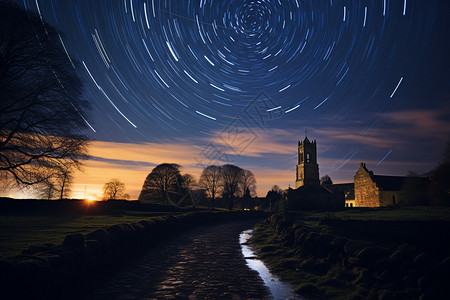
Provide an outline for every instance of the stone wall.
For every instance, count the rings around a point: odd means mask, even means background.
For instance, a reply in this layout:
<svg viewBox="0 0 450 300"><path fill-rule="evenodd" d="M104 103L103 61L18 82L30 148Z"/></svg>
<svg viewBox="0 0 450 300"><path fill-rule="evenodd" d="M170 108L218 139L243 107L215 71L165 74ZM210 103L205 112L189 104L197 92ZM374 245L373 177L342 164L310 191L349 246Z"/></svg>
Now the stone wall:
<svg viewBox="0 0 450 300"><path fill-rule="evenodd" d="M67 235L62 245L45 244L31 246L18 256L0 260L0 290L2 294L2 299L66 299L71 298L74 291L82 289L85 283L83 279L88 275L92 276L108 267L122 263L135 256L159 240L172 236L189 228L210 223L245 218L262 218L265 213L234 211L236 212L197 212L174 216L170 215L153 218L130 224L119 224L103 229L96 230L86 235L78 234Z"/></svg>
<svg viewBox="0 0 450 300"><path fill-rule="evenodd" d="M450 299L450 289L448 283L450 279L450 258L449 254L450 242L441 240L450 229L450 223L443 221L407 221L403 222L395 221L378 221L346 220L331 218L324 218L318 223L323 227L319 230L307 225L294 224L282 215L274 215L265 220L275 234L276 238L283 247L289 247L296 256L290 259L289 265L303 271L311 273L315 278L319 276L336 285L346 285L350 289L361 293L347 299ZM329 299L323 294L319 287L297 290L300 295L313 299ZM347 233L356 230L360 233L365 233L368 238L351 239ZM381 247L379 241L371 240L375 236L390 242ZM333 230L324 230L328 227Z"/></svg>
<svg viewBox="0 0 450 300"><path fill-rule="evenodd" d="M355 199L355 207L380 207L380 191L376 184L373 180L370 173L366 168L364 163L361 163L359 169L354 177Z"/></svg>

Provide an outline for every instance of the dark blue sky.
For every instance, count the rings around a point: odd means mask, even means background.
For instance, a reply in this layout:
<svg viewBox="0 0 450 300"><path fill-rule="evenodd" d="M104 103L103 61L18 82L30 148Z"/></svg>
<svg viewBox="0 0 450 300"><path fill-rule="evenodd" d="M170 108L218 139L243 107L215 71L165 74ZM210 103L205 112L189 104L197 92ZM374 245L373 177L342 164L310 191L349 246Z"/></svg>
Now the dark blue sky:
<svg viewBox="0 0 450 300"><path fill-rule="evenodd" d="M183 145L198 147L200 155L219 163L231 161L249 169L264 168L265 172L292 171L292 183L295 177L296 145L298 139L303 139L307 128L309 137L318 141L321 176L326 173L340 181L351 181L359 161L368 161L368 167L378 173L404 175L409 169L424 173L434 167L450 131L450 84L449 1L389 0L322 1L316 0L229 1L217 0L106 0L86 1L25 0L17 2L38 13L48 22L64 32L64 46L81 63L77 68L85 83L85 96L92 104L93 110L88 119L93 129L89 134L94 140L135 144L178 144L183 157ZM122 157L128 161L134 161L134 157ZM199 157L192 157L192 166Z"/></svg>

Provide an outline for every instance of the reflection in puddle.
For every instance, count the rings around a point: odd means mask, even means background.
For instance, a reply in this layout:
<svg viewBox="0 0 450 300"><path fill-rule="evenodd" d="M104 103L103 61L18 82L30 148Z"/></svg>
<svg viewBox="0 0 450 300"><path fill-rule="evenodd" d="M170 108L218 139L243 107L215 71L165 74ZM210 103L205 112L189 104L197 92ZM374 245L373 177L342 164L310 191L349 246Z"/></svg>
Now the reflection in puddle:
<svg viewBox="0 0 450 300"><path fill-rule="evenodd" d="M278 300L285 299L300 300L302 298L295 294L292 287L288 284L279 280L277 277L270 273L268 269L261 260L257 259L255 253L247 245L243 245L252 235L253 229L243 231L240 235L241 250L246 260L247 265L252 269L257 271L264 282L268 286L271 293L274 299Z"/></svg>

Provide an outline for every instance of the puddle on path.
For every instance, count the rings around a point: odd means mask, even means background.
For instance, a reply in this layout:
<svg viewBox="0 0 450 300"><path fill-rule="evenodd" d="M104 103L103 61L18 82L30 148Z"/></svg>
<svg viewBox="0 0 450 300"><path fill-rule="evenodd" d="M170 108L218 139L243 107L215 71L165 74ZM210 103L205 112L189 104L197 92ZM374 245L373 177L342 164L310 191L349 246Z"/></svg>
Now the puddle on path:
<svg viewBox="0 0 450 300"><path fill-rule="evenodd" d="M249 246L243 244L247 242L249 238L251 238L254 229L250 229L242 232L239 237L241 246L241 250L243 255L246 260L247 265L252 269L257 271L264 282L268 286L270 291L272 295L275 300L300 300L304 299L295 294L294 290L289 284L279 280L278 277L270 273L268 269L262 261L256 258L256 254L251 250Z"/></svg>

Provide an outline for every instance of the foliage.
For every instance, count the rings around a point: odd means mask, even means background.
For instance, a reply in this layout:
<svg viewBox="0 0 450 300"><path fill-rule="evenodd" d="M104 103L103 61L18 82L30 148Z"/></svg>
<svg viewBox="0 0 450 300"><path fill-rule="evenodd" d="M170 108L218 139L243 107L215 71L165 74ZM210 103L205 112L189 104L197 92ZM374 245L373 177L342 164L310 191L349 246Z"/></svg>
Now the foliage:
<svg viewBox="0 0 450 300"><path fill-rule="evenodd" d="M55 198L60 199L69 198L71 191L71 186L73 181L73 177L72 173L69 169L65 168L61 168L55 175L47 179L42 182L37 184L37 188L41 191L41 197L48 200L55 199Z"/></svg>
<svg viewBox="0 0 450 300"><path fill-rule="evenodd" d="M145 181L138 200L149 201L158 199L161 204L168 204L169 201L178 205L182 202L184 206L188 201L183 199L191 198L194 205L202 201L207 197L209 198L209 207L214 208L216 199L220 195L226 204L228 209L233 209L235 199L240 197L242 201L247 203L246 207L254 208L254 199L252 198L256 196L256 180L252 172L230 164L221 166L211 165L204 168L201 174L198 184L195 179L191 174L181 174L179 165L172 163L164 163L155 167L147 177Z"/></svg>
<svg viewBox="0 0 450 300"><path fill-rule="evenodd" d="M56 189L53 183L51 182L48 182L41 184L42 186L40 189L40 195L42 199L46 200L50 200L56 197L56 193L57 193Z"/></svg>
<svg viewBox="0 0 450 300"><path fill-rule="evenodd" d="M320 182L322 185L329 184L329 185L333 184L333 182L329 175L328 174L324 175L324 176L320 178Z"/></svg>
<svg viewBox="0 0 450 300"><path fill-rule="evenodd" d="M450 135L447 139L446 144L444 150L442 154L442 159L441 157L442 164L450 164Z"/></svg>
<svg viewBox="0 0 450 300"><path fill-rule="evenodd" d="M267 192L266 198L269 202L269 210L273 212L274 212L278 211L279 205L279 203L282 198L283 191L281 189L278 185L274 185L271 190Z"/></svg>
<svg viewBox="0 0 450 300"><path fill-rule="evenodd" d="M186 191L186 192L191 191L195 188L197 187L197 183L194 177L190 174L183 174L181 177L180 183L179 183L181 190Z"/></svg>
<svg viewBox="0 0 450 300"><path fill-rule="evenodd" d="M237 166L229 164L225 164L227 165L222 166L222 185L223 183L222 195L226 202L229 210L233 209L234 203L235 198L242 194L242 186L243 174L244 170Z"/></svg>
<svg viewBox="0 0 450 300"><path fill-rule="evenodd" d="M256 195L256 180L254 174L249 170L243 170L242 175L242 192L245 194L243 195L244 197L247 192L248 189L248 195L252 197L255 197Z"/></svg>
<svg viewBox="0 0 450 300"><path fill-rule="evenodd" d="M65 170L63 170L63 172L57 177L56 182L58 188L59 194L59 199L68 198L70 194L71 190L70 188L73 181L73 177L72 173Z"/></svg>
<svg viewBox="0 0 450 300"><path fill-rule="evenodd" d="M214 202L217 196L221 195L228 209L233 209L234 205L235 199L239 197L241 202L240 208L253 208L255 205L254 197L256 196L256 180L254 175L250 170L246 170L234 165L229 164L221 166L211 165L204 168L200 177L199 186L204 189L210 199L210 207L214 207Z"/></svg>
<svg viewBox="0 0 450 300"><path fill-rule="evenodd" d="M179 184L181 180L180 165L173 163L164 163L155 167L151 172L146 178L143 187L139 196L139 200L160 199L161 204L167 204L167 193L170 191L177 191Z"/></svg>
<svg viewBox="0 0 450 300"><path fill-rule="evenodd" d="M222 185L222 168L219 166L211 165L204 168L202 172L200 177L199 184L206 192L210 199L210 207L214 209L214 203L216 196L218 196L221 191Z"/></svg>
<svg viewBox="0 0 450 300"><path fill-rule="evenodd" d="M109 182L105 183L103 190L104 190L104 194L103 195L105 200L113 200L122 199L129 194L125 194L125 184L118 179L111 179Z"/></svg>
<svg viewBox="0 0 450 300"><path fill-rule="evenodd" d="M31 11L26 11L11 2L0 1L0 161L0 180L11 181L24 185L49 182L63 174L70 173L76 168L80 168L83 159L87 158L88 141L82 131L88 127L82 115L89 106L87 102L81 99L82 91L82 83L75 70L77 63L64 49L60 32Z"/></svg>
<svg viewBox="0 0 450 300"><path fill-rule="evenodd" d="M437 167L432 173L432 177L435 182L441 187L447 195L447 197L449 197L450 191L450 136L447 140L444 150L442 154L442 158L440 163Z"/></svg>

